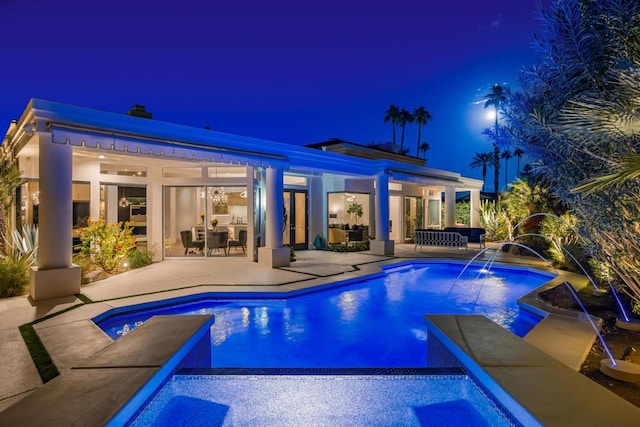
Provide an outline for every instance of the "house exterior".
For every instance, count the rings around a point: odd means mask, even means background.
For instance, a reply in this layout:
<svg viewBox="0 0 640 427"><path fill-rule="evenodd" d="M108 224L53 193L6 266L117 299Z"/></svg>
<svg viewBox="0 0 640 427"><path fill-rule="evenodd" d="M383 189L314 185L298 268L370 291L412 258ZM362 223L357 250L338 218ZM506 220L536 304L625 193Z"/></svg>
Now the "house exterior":
<svg viewBox="0 0 640 427"><path fill-rule="evenodd" d="M131 221L139 243L152 250L154 262L170 258L219 257L221 253L207 248L212 235L221 231L237 241L242 232L246 238L246 259L270 268L289 265L289 246L299 249L311 249L316 235L337 243L345 243L346 231L359 229L370 236L371 253L393 255L395 242L410 241L414 228L454 226L456 192L470 191L471 226L479 226L477 209L482 181L463 177L456 173L424 167L424 161L413 159L408 162L397 156L353 144L316 144L309 148L158 121L137 105L127 114L113 113L32 98L19 120L11 123L2 145L18 161L25 180L17 196L13 224L36 224L39 231L39 253L37 266L32 268L30 297L35 301L77 294L80 289L80 268L72 263L74 239L88 218L105 218L108 222ZM445 221L441 223L441 205L444 193Z"/></svg>

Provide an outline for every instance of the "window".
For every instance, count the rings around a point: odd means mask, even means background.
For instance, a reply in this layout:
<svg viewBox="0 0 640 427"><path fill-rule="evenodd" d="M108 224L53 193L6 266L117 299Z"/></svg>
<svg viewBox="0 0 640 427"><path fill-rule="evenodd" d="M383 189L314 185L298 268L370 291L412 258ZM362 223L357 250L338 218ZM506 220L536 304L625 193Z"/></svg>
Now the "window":
<svg viewBox="0 0 640 427"><path fill-rule="evenodd" d="M147 176L147 169L145 166L126 164L122 164L100 163L100 173L108 175L132 176L145 177Z"/></svg>

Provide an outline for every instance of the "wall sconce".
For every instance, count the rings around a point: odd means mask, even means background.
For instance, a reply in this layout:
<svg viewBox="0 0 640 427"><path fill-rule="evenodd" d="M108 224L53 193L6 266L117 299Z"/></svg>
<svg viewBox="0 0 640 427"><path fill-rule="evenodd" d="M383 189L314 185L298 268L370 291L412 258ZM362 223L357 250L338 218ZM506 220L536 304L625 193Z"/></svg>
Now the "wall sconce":
<svg viewBox="0 0 640 427"><path fill-rule="evenodd" d="M35 120L30 123L28 123L23 126L23 130L26 135L29 136L33 136L36 130L36 124Z"/></svg>

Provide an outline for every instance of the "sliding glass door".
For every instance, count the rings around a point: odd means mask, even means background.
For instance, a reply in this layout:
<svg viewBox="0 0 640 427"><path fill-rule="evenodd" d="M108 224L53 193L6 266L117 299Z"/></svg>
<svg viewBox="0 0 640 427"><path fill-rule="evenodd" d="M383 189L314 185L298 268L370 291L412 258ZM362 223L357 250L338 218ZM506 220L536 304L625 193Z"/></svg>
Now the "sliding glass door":
<svg viewBox="0 0 640 427"><path fill-rule="evenodd" d="M297 250L308 249L307 210L307 200L308 194L306 190L285 190L283 195L284 199L284 205L283 244L292 247Z"/></svg>

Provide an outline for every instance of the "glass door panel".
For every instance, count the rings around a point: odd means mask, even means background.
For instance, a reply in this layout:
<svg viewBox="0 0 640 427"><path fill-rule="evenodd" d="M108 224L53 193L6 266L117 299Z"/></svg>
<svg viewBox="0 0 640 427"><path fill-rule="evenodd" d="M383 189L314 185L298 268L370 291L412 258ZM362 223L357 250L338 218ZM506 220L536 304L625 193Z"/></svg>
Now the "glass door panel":
<svg viewBox="0 0 640 427"><path fill-rule="evenodd" d="M283 223L283 245L287 246L291 246L291 234L293 228L291 218L292 217L291 210L292 199L291 198L291 192L285 191L283 195L284 204Z"/></svg>
<svg viewBox="0 0 640 427"><path fill-rule="evenodd" d="M428 207L427 228L441 228L441 204L440 200L434 199L428 199Z"/></svg>
<svg viewBox="0 0 640 427"><path fill-rule="evenodd" d="M206 244L206 229L207 207L205 202L205 187L184 187L170 186L164 188L164 245L165 257L204 257Z"/></svg>
<svg viewBox="0 0 640 427"><path fill-rule="evenodd" d="M307 196L306 192L295 192L294 195L294 228L295 232L293 245L297 249L306 249L307 240L306 219L307 205L306 207L307 200Z"/></svg>
<svg viewBox="0 0 640 427"><path fill-rule="evenodd" d="M414 230L417 228L423 228L423 199L418 197L405 197L404 206L404 212L405 216L404 227L405 228L404 237L405 241L413 240Z"/></svg>
<svg viewBox="0 0 640 427"><path fill-rule="evenodd" d="M308 220L307 207L307 191L303 190L288 190L283 193L284 205L283 232L283 244L287 246L291 246L295 249L308 249L308 235L307 224Z"/></svg>

